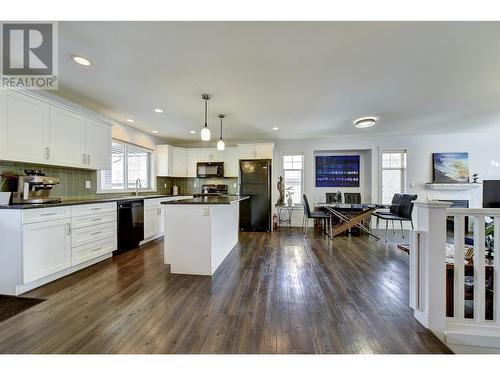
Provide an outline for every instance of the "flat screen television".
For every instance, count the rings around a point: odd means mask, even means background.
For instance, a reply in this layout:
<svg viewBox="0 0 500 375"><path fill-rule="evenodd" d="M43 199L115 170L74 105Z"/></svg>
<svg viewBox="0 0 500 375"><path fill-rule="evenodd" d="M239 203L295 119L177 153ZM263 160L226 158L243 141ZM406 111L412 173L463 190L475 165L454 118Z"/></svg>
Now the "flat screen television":
<svg viewBox="0 0 500 375"><path fill-rule="evenodd" d="M500 208L500 180L483 180L483 208Z"/></svg>
<svg viewBox="0 0 500 375"><path fill-rule="evenodd" d="M360 187L360 182L359 178L360 172L360 155L329 155L325 156L316 156L316 187Z"/></svg>

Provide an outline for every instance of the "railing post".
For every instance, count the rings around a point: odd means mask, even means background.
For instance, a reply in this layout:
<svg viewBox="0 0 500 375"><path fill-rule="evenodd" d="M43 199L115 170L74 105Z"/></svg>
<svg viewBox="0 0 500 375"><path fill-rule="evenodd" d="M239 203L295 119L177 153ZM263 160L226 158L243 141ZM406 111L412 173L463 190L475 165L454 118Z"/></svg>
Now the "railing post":
<svg viewBox="0 0 500 375"><path fill-rule="evenodd" d="M410 257L410 296L413 296L412 301L416 301L415 296L419 296L420 302L419 306L412 304L415 318L442 340L444 339L446 316L446 210L451 206L451 202L431 201L415 201L417 225L411 236L410 252L419 255Z"/></svg>

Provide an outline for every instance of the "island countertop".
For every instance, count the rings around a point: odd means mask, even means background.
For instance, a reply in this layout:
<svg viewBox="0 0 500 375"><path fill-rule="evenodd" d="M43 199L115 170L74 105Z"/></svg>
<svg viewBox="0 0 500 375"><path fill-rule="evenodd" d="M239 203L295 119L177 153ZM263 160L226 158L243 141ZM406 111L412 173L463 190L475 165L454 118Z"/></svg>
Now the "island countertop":
<svg viewBox="0 0 500 375"><path fill-rule="evenodd" d="M182 200L178 201L169 201L161 202L161 204L172 205L228 205L236 203L251 198L248 196L238 196L206 196L187 199Z"/></svg>

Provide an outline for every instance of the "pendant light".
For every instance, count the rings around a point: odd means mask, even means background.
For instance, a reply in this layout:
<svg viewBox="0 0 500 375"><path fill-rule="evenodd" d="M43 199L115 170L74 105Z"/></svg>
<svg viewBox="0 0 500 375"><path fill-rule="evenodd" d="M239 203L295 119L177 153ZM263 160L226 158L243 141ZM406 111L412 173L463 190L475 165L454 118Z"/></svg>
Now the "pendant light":
<svg viewBox="0 0 500 375"><path fill-rule="evenodd" d="M217 143L217 150L222 151L225 149L225 144L223 140L222 131L222 122L225 117L225 114L219 114L218 116L220 119L220 138L218 142Z"/></svg>
<svg viewBox="0 0 500 375"><path fill-rule="evenodd" d="M200 133L202 142L203 141L210 141L211 135L210 131L207 125L207 103L210 98L210 95L206 94L204 94L203 93L202 98L205 102L205 120L204 127L202 128Z"/></svg>

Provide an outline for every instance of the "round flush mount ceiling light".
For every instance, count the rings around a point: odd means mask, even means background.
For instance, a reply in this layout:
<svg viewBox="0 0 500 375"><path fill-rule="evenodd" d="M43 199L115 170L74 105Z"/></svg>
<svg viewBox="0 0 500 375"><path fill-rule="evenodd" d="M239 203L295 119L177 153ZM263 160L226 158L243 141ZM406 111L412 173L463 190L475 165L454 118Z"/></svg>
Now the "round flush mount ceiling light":
<svg viewBox="0 0 500 375"><path fill-rule="evenodd" d="M192 130L189 132L192 134L196 134L196 131Z"/></svg>
<svg viewBox="0 0 500 375"><path fill-rule="evenodd" d="M72 57L73 61L83 66L89 66L92 64L90 60L81 56L73 55Z"/></svg>
<svg viewBox="0 0 500 375"><path fill-rule="evenodd" d="M157 113L163 113L164 111L164 110L160 108L156 108L153 110Z"/></svg>
<svg viewBox="0 0 500 375"><path fill-rule="evenodd" d="M276 131L280 129L278 127L274 127L273 126L272 130Z"/></svg>
<svg viewBox="0 0 500 375"><path fill-rule="evenodd" d="M130 118L126 118L125 121L129 123L134 123L134 120Z"/></svg>
<svg viewBox="0 0 500 375"><path fill-rule="evenodd" d="M157 130L152 130L151 132L155 134L158 134L160 132Z"/></svg>
<svg viewBox="0 0 500 375"><path fill-rule="evenodd" d="M376 118L374 117L365 117L357 119L354 121L354 125L358 128L366 128L374 126L376 122Z"/></svg>

